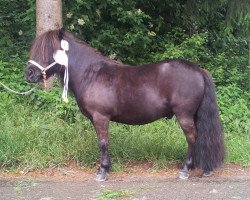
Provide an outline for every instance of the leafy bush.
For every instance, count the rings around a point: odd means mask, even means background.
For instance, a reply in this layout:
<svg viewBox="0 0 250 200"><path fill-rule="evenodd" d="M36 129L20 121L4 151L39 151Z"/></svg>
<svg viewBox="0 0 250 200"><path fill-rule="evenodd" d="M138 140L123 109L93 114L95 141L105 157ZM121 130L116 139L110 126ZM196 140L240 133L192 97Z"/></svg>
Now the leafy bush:
<svg viewBox="0 0 250 200"><path fill-rule="evenodd" d="M209 34L205 33L195 34L190 37L189 36L185 34L184 30L178 29L176 29L166 35L165 48L164 53L161 54L157 54L154 56L154 60L161 60L171 58L179 58L189 60L198 63L202 63L203 58L207 56L209 56L209 50L205 46L207 42L207 35ZM179 41L176 45L176 35L177 36ZM182 38L182 40L179 39Z"/></svg>
<svg viewBox="0 0 250 200"><path fill-rule="evenodd" d="M237 133L241 135L250 135L250 102L246 100L250 100L250 94L244 91L235 85L230 85L228 86L224 86L218 87L218 94L217 96L219 105L221 112L221 117L226 130L228 135Z"/></svg>
<svg viewBox="0 0 250 200"><path fill-rule="evenodd" d="M149 53L150 46L155 35L153 31L150 30L150 23L151 17L144 12L140 8L136 8L136 2L131 0L127 1L115 1L111 0L103 1L98 0L94 1L88 0L86 1L77 1L75 5L66 1L64 2L65 12L64 24L68 30L70 30L89 42L98 49L106 54L126 62L131 63L145 62L146 57L145 55Z"/></svg>

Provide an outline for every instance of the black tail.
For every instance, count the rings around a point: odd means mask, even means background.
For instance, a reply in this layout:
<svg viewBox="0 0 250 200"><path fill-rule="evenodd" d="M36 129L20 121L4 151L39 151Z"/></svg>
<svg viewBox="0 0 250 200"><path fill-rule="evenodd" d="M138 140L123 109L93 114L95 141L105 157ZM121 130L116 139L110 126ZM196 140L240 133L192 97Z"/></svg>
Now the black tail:
<svg viewBox="0 0 250 200"><path fill-rule="evenodd" d="M204 71L203 72L204 81L205 83L204 96L200 106L196 114L195 122L197 130L196 151L196 165L202 169L206 171L211 171L216 168L221 166L223 162L225 155L224 138L223 129L220 121L218 108L215 91L215 86L209 74Z"/></svg>

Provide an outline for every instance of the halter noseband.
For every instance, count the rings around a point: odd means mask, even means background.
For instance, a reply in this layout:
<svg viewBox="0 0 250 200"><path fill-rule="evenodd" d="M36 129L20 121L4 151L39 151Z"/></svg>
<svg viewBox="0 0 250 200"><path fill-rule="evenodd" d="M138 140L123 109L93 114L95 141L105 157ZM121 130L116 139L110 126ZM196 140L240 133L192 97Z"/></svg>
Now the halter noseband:
<svg viewBox="0 0 250 200"><path fill-rule="evenodd" d="M62 97L65 103L66 102L67 104L68 100L67 96L68 88L69 75L68 70L68 57L66 53L69 49L69 45L67 41L65 40L61 40L61 48L64 50L57 50L53 57L55 61L46 67L45 68L43 67L35 61L33 60L29 60L28 63L30 63L39 68L40 69L43 76L43 79L45 88L47 87L46 80L46 71L55 65L58 64L65 66L64 81L64 87Z"/></svg>

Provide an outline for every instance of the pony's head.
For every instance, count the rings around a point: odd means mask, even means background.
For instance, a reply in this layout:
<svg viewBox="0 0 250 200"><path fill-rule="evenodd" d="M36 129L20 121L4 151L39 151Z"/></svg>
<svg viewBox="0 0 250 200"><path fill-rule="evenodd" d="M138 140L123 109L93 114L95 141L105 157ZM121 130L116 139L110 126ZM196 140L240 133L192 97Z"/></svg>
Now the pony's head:
<svg viewBox="0 0 250 200"><path fill-rule="evenodd" d="M53 56L61 47L61 41L63 38L63 34L64 34L62 29L58 30L54 30L46 32L36 38L35 39L32 44L30 52L29 60L25 73L25 77L27 81L28 82L32 83L36 83L41 81L44 80L44 81L53 75L57 70L60 65L56 63Z"/></svg>

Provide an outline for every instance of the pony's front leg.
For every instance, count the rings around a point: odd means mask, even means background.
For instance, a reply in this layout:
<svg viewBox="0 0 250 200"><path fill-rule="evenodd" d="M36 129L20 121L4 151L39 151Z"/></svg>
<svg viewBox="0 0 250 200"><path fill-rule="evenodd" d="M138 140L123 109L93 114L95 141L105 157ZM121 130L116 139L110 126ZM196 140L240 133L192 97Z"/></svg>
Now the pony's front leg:
<svg viewBox="0 0 250 200"><path fill-rule="evenodd" d="M108 151L109 139L109 130L108 132L109 124L109 118L99 113L95 113L93 116L93 118L92 122L95 128L98 138L98 142L101 153L101 161L100 166L97 172L96 180L99 181L105 181L107 178L107 174L111 169L111 163Z"/></svg>

